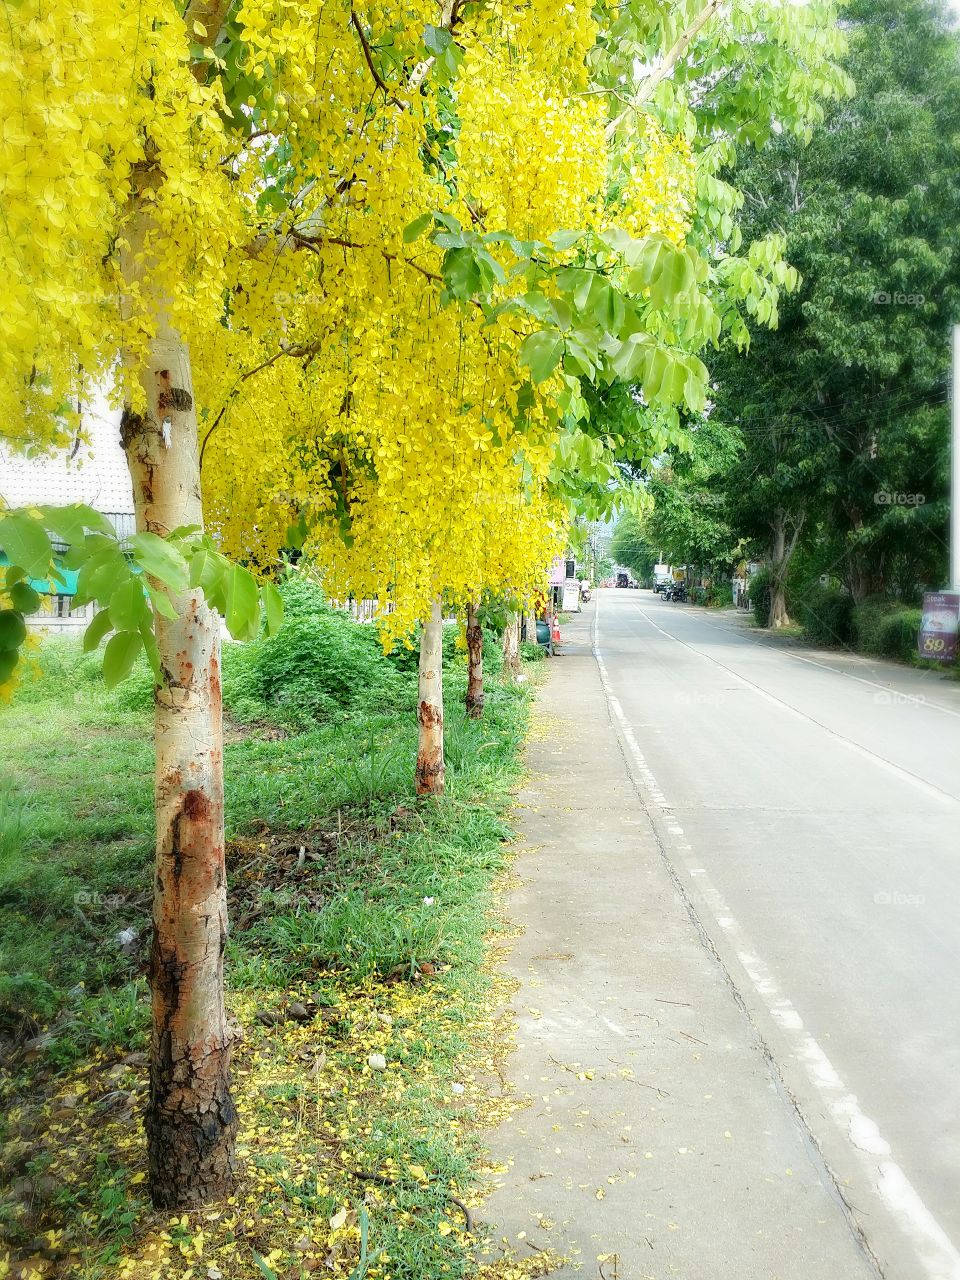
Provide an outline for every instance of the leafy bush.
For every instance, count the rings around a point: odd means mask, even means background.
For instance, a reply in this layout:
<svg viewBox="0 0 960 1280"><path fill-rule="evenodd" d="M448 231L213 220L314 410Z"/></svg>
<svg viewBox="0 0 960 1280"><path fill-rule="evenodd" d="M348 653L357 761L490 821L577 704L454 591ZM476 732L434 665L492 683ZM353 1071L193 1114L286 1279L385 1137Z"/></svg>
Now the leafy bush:
<svg viewBox="0 0 960 1280"><path fill-rule="evenodd" d="M732 586L727 582L719 582L711 586L706 592L706 604L711 607L728 607L733 605L733 595Z"/></svg>
<svg viewBox="0 0 960 1280"><path fill-rule="evenodd" d="M520 655L523 660L531 662L536 662L543 661L545 657L544 649L537 643L531 642L526 640L521 642L519 649Z"/></svg>
<svg viewBox="0 0 960 1280"><path fill-rule="evenodd" d="M816 643L828 646L849 646L853 639L853 600L848 594L836 588L818 585L808 588L797 604L797 614L808 637Z"/></svg>
<svg viewBox="0 0 960 1280"><path fill-rule="evenodd" d="M908 662L913 661L917 655L917 639L922 614L920 609L904 607L901 602L885 597L877 596L866 600L854 610L853 625L856 647L861 651Z"/></svg>
<svg viewBox="0 0 960 1280"><path fill-rule="evenodd" d="M756 624L760 627L768 627L770 622L771 602L770 577L769 570L763 568L749 579L749 596L752 610Z"/></svg>
<svg viewBox="0 0 960 1280"><path fill-rule="evenodd" d="M291 573L280 586L279 590L283 600L285 619L333 612L320 585L302 573Z"/></svg>
<svg viewBox="0 0 960 1280"><path fill-rule="evenodd" d="M277 635L258 642L253 660L254 669L245 684L248 697L256 695L294 725L335 718L343 714L361 714L399 708L411 704L416 689L411 677L399 672L383 653L376 630L331 610L295 613L285 621Z"/></svg>
<svg viewBox="0 0 960 1280"><path fill-rule="evenodd" d="M899 608L897 602L885 596L874 596L868 598L855 608L853 615L853 637L856 648L862 652L878 654L882 652L881 641L881 630L886 619Z"/></svg>
<svg viewBox="0 0 960 1280"><path fill-rule="evenodd" d="M885 656L906 662L912 662L917 656L917 643L922 615L922 611L917 608L900 608L894 613L887 616L882 624L879 638L882 652Z"/></svg>
<svg viewBox="0 0 960 1280"><path fill-rule="evenodd" d="M708 602L708 593L707 589L701 586L694 586L690 592L690 602L695 605L705 606Z"/></svg>

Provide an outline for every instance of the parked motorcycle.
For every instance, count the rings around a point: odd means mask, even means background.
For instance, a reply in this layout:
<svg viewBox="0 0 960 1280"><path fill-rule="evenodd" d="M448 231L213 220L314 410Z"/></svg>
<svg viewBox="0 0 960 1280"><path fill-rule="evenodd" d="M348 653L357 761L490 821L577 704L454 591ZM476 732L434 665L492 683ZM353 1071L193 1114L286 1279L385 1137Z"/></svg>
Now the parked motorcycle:
<svg viewBox="0 0 960 1280"><path fill-rule="evenodd" d="M664 590L661 597L666 601L687 603L688 595L685 582L675 582Z"/></svg>

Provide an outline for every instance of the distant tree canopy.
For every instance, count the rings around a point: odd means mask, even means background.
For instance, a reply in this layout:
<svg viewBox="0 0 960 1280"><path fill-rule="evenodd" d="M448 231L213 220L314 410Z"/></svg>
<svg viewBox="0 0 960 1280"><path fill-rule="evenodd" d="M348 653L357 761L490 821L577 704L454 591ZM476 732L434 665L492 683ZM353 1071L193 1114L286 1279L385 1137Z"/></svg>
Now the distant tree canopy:
<svg viewBox="0 0 960 1280"><path fill-rule="evenodd" d="M857 85L853 99L829 107L825 124L806 145L783 135L762 152L744 154L735 179L745 198L742 218L747 238L783 233L787 260L801 272L801 288L781 303L779 328L754 332L747 358L728 348L713 362L714 390L709 416L715 438L694 439L694 459L684 461L676 450L651 486L657 504L651 525L665 541L679 540L691 559L722 543L720 528L770 563L775 604L789 573L832 574L859 600L878 592L910 597L945 580L948 452L947 384L951 322L960 318L960 56L960 42L942 0L851 0L844 12L850 42L845 66ZM719 433L729 440L729 456L717 458Z"/></svg>

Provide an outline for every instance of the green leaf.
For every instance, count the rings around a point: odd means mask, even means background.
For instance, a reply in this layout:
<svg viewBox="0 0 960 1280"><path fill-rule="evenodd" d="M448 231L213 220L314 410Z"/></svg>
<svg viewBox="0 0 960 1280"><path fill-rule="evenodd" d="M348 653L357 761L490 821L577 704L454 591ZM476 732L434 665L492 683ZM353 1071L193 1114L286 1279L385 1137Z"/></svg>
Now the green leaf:
<svg viewBox="0 0 960 1280"><path fill-rule="evenodd" d="M480 267L472 250L465 248L451 248L446 251L443 261L444 282L451 295L459 299L466 300L470 298L480 289L482 278Z"/></svg>
<svg viewBox="0 0 960 1280"><path fill-rule="evenodd" d="M201 589L209 606L224 615L227 607L227 580L230 566L225 557L207 547L198 550L191 559L190 568L191 575L190 585Z"/></svg>
<svg viewBox="0 0 960 1280"><path fill-rule="evenodd" d="M18 611L10 609L0 610L0 651L6 651L18 649L26 637L26 628L22 616Z"/></svg>
<svg viewBox="0 0 960 1280"><path fill-rule="evenodd" d="M190 583L187 562L179 550L164 539L150 532L144 532L133 535L129 540L135 559L144 571L177 593L185 591Z"/></svg>
<svg viewBox="0 0 960 1280"><path fill-rule="evenodd" d="M131 575L128 579L117 587L110 596L109 609L111 623L116 631L137 630L147 611L147 606L144 591L144 585L140 579Z"/></svg>
<svg viewBox="0 0 960 1280"><path fill-rule="evenodd" d="M9 593L13 608L23 614L33 614L40 608L41 600L40 594L25 582L18 581L10 589Z"/></svg>
<svg viewBox="0 0 960 1280"><path fill-rule="evenodd" d="M11 676L20 658L20 649L10 649L8 650L0 650L0 686L7 682Z"/></svg>
<svg viewBox="0 0 960 1280"><path fill-rule="evenodd" d="M169 621L177 621L178 613L165 591L147 585L147 591L155 612Z"/></svg>
<svg viewBox="0 0 960 1280"><path fill-rule="evenodd" d="M116 538L115 530L106 516L85 504L73 504L64 507L42 506L46 526L62 538L67 543L72 545L83 540L85 529L90 529L111 538Z"/></svg>
<svg viewBox="0 0 960 1280"><path fill-rule="evenodd" d="M520 347L519 358L531 370L532 380L535 384L543 382L553 373L562 358L564 350L564 342L560 335L551 330L543 330L528 336Z"/></svg>
<svg viewBox="0 0 960 1280"><path fill-rule="evenodd" d="M554 249L561 252L570 248L578 242L586 234L584 230L562 230L552 234L549 238L550 242Z"/></svg>
<svg viewBox="0 0 960 1280"><path fill-rule="evenodd" d="M96 614L85 630L82 644L83 652L90 652L97 648L101 641L112 629L109 610L105 609Z"/></svg>
<svg viewBox="0 0 960 1280"><path fill-rule="evenodd" d="M42 578L46 576L51 558L51 546L49 537L40 521L23 512L15 512L5 516L0 522L0 546L11 564L21 567L30 578Z"/></svg>
<svg viewBox="0 0 960 1280"><path fill-rule="evenodd" d="M261 593L265 615L267 635L272 635L280 628L283 618L283 603L281 595L273 583L267 582L262 584Z"/></svg>
<svg viewBox="0 0 960 1280"><path fill-rule="evenodd" d="M249 572L241 566L232 563L226 573L226 606L225 619L230 634L236 639L250 639L255 637L259 626L260 596L256 580Z"/></svg>
<svg viewBox="0 0 960 1280"><path fill-rule="evenodd" d="M439 56L445 52L452 42L452 36L450 31L443 27L427 24L424 30L424 43L427 49L432 53Z"/></svg>
<svg viewBox="0 0 960 1280"><path fill-rule="evenodd" d="M139 632L144 646L145 654L150 665L157 683L163 683L163 671L158 647L152 625L148 621L140 625Z"/></svg>
<svg viewBox="0 0 960 1280"><path fill-rule="evenodd" d="M403 244L409 244L415 242L433 222L433 213L429 212L419 216L410 222L404 229L402 234Z"/></svg>
<svg viewBox="0 0 960 1280"><path fill-rule="evenodd" d="M143 646L143 641L139 631L125 631L118 631L108 642L104 653L103 666L104 682L108 688L113 688L128 676Z"/></svg>

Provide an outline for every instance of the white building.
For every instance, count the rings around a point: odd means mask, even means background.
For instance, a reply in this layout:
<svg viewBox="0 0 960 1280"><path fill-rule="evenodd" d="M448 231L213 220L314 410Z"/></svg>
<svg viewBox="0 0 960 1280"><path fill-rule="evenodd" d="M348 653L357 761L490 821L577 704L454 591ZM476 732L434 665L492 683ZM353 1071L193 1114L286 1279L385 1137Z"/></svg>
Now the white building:
<svg viewBox="0 0 960 1280"><path fill-rule="evenodd" d="M120 440L120 410L111 408L103 397L98 397L84 414L86 443L47 455L27 458L0 447L0 506L14 508L32 505L65 505L83 502L108 517L120 537L124 538L135 532L134 511L131 482ZM72 593L66 591L46 597L44 610L33 618L33 625L73 631L84 626L92 615L93 605L72 609Z"/></svg>

